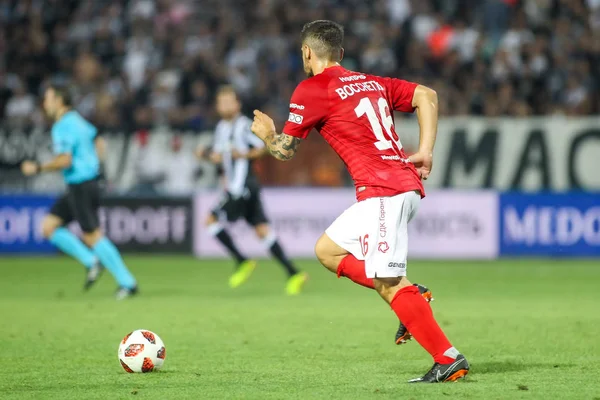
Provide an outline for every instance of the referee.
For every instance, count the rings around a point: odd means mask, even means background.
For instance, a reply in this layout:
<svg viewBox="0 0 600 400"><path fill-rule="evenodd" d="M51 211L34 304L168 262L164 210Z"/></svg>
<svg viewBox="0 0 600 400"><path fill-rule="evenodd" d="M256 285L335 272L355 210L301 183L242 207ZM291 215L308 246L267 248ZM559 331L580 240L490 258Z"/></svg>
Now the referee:
<svg viewBox="0 0 600 400"><path fill-rule="evenodd" d="M29 176L45 172L61 170L68 187L67 192L58 199L42 222L42 234L62 251L78 260L87 269L85 289L91 287L96 281L103 267L107 268L118 283L116 295L117 299L122 299L138 293L136 281L125 265L119 252L112 242L104 236L99 228L98 212L100 196L99 180L100 166L98 150L103 148L103 141L97 137L97 129L72 108L72 101L67 89L59 86L51 86L45 91L43 105L45 112L54 122L52 128L52 139L55 156L52 161L42 164L32 161L24 161L21 166L24 175ZM74 220L78 222L83 232L83 243L64 226Z"/></svg>
<svg viewBox="0 0 600 400"><path fill-rule="evenodd" d="M260 195L260 185L252 169L252 161L265 154L264 143L250 131L251 120L241 113L241 103L234 89L230 86L223 86L218 90L216 98L216 108L221 119L216 127L213 147L211 153L202 148L197 149L197 157L207 158L221 167L223 174L221 181L224 189L222 199L209 215L206 221L209 233L219 241L236 261L237 268L230 278L229 285L233 288L240 286L250 277L257 263L242 254L220 221L225 220L231 223L242 218L252 227L264 246L285 270L288 276L286 287L286 294L295 295L300 293L308 277L307 274L299 272L283 251L266 217Z"/></svg>

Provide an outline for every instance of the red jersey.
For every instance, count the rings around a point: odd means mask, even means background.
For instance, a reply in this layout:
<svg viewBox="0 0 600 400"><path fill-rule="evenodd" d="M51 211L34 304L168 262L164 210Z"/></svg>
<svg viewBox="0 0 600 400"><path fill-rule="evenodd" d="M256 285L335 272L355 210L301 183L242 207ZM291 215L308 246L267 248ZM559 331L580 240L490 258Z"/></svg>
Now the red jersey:
<svg viewBox="0 0 600 400"><path fill-rule="evenodd" d="M285 134L304 139L314 127L319 132L344 162L355 183L357 201L373 197L387 197L410 191L418 190L424 197L424 189L419 176L413 164L409 162L395 130L392 110L413 113L412 100L417 84L398 79L381 77L349 71L339 65L325 69L322 73L301 82L294 91L291 100L289 117L283 129Z"/></svg>

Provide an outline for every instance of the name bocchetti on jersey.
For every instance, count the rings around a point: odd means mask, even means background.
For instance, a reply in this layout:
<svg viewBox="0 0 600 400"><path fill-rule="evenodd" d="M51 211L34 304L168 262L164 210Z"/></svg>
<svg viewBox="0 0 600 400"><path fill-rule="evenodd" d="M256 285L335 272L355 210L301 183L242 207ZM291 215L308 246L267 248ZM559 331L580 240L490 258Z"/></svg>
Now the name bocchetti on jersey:
<svg viewBox="0 0 600 400"><path fill-rule="evenodd" d="M356 94L362 92L385 91L385 89L382 85L375 81L368 81L364 82L358 82L349 84L335 90L336 93L340 96L341 100L343 100Z"/></svg>
<svg viewBox="0 0 600 400"><path fill-rule="evenodd" d="M375 81L368 81L366 82L358 82L345 85L340 88L335 89L335 91L339 96L341 100L343 100L356 94L362 92L385 91L385 89L382 85ZM302 124L303 120L303 116L294 112L290 112L288 119L288 121L297 124ZM339 77L340 81L345 82L366 79L366 76L362 75L353 75L355 76ZM289 106L291 110L304 110L305 106L295 103L291 103Z"/></svg>

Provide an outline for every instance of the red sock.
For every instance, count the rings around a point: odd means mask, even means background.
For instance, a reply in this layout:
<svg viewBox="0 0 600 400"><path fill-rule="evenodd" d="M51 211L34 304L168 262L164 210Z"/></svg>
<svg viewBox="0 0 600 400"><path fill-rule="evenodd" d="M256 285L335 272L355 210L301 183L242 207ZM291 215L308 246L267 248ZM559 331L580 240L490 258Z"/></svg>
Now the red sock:
<svg viewBox="0 0 600 400"><path fill-rule="evenodd" d="M398 317L406 326L408 330L419 344L428 352L433 356L435 362L445 364L453 362L454 358L449 357L443 354L453 347L435 320L431 309L429 305L419 292L418 288L414 286L409 286L403 288L397 292L391 302L391 306ZM456 353L455 349L449 353Z"/></svg>
<svg viewBox="0 0 600 400"><path fill-rule="evenodd" d="M356 283L367 288L374 289L373 279L366 277L365 266L365 262L359 260L351 254L350 254L343 258L338 267L337 273L338 277L344 276Z"/></svg>

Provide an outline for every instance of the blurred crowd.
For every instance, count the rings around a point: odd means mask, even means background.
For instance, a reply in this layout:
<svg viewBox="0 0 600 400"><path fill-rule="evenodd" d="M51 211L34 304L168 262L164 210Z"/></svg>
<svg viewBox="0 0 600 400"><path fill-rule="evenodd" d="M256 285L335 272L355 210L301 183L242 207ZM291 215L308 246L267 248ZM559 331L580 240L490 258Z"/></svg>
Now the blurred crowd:
<svg viewBox="0 0 600 400"><path fill-rule="evenodd" d="M74 89L77 110L104 129L132 132L163 126L198 132L212 128L217 120L212 104L215 89L222 83L232 83L242 95L246 111L261 107L280 123L287 118L289 98L296 84L303 78L299 33L304 22L326 18L341 22L346 29L344 66L351 69L412 80L432 86L439 92L442 115L523 116L549 114L582 115L600 112L600 97L597 90L600 68L600 0L174 0L0 0L0 122L19 126L44 125L38 94L47 82L67 83ZM324 167L318 174L323 184L334 184L341 178ZM314 178L299 176L294 179L309 182Z"/></svg>
<svg viewBox="0 0 600 400"><path fill-rule="evenodd" d="M431 85L441 94L443 115L502 115L519 116L557 113L579 115L599 112L597 89L600 64L600 0L201 0L0 0L0 117L7 122L41 124L38 96L43 84L51 81L71 84L76 91L77 107L84 115L102 126L148 127L161 124L195 130L210 128L216 121L211 102L216 86L230 81L246 99L246 108L263 107L281 119L286 117L289 96L303 76L299 48L299 32L304 22L328 17L346 26L345 67L361 71L405 78Z"/></svg>

